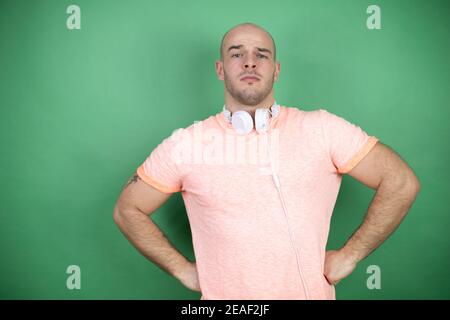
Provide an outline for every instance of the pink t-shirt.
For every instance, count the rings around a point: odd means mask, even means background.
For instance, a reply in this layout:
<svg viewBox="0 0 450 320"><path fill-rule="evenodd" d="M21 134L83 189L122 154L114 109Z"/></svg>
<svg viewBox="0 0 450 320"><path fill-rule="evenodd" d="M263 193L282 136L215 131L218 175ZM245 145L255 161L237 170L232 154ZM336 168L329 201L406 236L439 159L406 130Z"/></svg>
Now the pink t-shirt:
<svg viewBox="0 0 450 320"><path fill-rule="evenodd" d="M335 299L335 290L323 276L325 251L331 217L341 183L342 175L349 172L374 146L379 139L369 135L359 127L338 116L323 109L307 111L292 107L281 106L279 115L270 119L270 128L267 135L260 135L254 129L249 135L239 136L221 112L195 123L184 129L178 129L160 143L137 169L137 173L144 182L165 193L181 192L190 224L198 274L203 299ZM266 148L269 140L274 164L289 217L285 214L272 177Z"/></svg>

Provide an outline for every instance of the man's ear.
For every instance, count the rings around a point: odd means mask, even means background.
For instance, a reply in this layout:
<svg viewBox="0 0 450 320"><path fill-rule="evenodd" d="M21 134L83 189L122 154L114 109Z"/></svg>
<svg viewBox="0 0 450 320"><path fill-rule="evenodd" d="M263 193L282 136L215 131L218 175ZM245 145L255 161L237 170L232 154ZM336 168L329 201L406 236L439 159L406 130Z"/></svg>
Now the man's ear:
<svg viewBox="0 0 450 320"><path fill-rule="evenodd" d="M277 61L275 64L274 80L275 81L279 80L278 79L278 78L280 71L280 63Z"/></svg>
<svg viewBox="0 0 450 320"><path fill-rule="evenodd" d="M215 64L216 73L219 80L224 80L223 63L223 61L219 60L217 60Z"/></svg>

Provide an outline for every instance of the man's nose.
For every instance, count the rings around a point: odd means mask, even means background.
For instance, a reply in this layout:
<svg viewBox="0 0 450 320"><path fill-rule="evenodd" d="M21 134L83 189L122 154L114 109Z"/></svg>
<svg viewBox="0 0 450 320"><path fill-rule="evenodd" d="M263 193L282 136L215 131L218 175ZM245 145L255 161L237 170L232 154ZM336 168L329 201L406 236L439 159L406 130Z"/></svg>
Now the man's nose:
<svg viewBox="0 0 450 320"><path fill-rule="evenodd" d="M250 59L247 59L247 61L245 61L244 65L244 69L249 70L247 69L252 69L256 68L256 64L252 58L248 58Z"/></svg>

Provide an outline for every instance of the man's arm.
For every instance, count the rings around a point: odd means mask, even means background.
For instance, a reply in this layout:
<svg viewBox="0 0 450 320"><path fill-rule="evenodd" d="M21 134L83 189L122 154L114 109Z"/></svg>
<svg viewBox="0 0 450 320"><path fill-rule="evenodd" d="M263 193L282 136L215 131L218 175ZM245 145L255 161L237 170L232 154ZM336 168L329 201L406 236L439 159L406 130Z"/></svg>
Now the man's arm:
<svg viewBox="0 0 450 320"><path fill-rule="evenodd" d="M188 260L176 250L149 216L171 197L171 193L164 193L154 188L142 181L138 175L134 174L128 181L124 187L115 206L113 217L120 230L139 252L162 269L182 282L187 287L192 290L200 291L197 275L196 265Z"/></svg>
<svg viewBox="0 0 450 320"><path fill-rule="evenodd" d="M324 272L326 277L331 284L335 284L350 274L355 268L357 263L366 257L389 237L392 232L397 228L415 200L420 188L418 179L410 167L390 148L379 141L373 148L348 174L357 180L376 191L363 222L361 225L340 250L327 252Z"/></svg>

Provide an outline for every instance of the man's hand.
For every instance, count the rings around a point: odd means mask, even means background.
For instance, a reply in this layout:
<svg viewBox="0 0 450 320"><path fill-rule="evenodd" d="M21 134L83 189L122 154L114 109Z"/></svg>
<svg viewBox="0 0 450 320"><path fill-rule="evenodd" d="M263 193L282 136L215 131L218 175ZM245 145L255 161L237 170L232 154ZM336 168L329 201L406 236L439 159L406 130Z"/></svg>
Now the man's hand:
<svg viewBox="0 0 450 320"><path fill-rule="evenodd" d="M324 275L329 283L332 285L336 285L339 281L350 275L355 268L357 264L356 260L351 257L347 255L341 250L331 250L326 252L325 262L324 269Z"/></svg>
<svg viewBox="0 0 450 320"><path fill-rule="evenodd" d="M196 262L192 262L188 261L183 267L180 271L177 277L184 286L191 290L201 292L196 265Z"/></svg>

